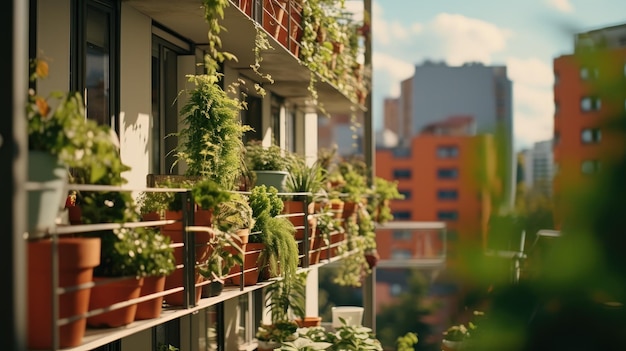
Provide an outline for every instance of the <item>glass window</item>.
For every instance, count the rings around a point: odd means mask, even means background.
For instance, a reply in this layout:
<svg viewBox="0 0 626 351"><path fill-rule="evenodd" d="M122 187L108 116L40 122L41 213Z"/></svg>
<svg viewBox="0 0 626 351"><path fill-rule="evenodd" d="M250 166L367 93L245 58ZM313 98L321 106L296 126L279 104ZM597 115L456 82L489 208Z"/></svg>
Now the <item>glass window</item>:
<svg viewBox="0 0 626 351"><path fill-rule="evenodd" d="M581 172L584 174L593 174L598 172L600 168L600 162L597 160L583 160L581 164Z"/></svg>
<svg viewBox="0 0 626 351"><path fill-rule="evenodd" d="M595 97L585 97L581 99L581 107L582 111L597 111L601 109L601 101L599 98Z"/></svg>
<svg viewBox="0 0 626 351"><path fill-rule="evenodd" d="M117 68L115 64L115 29L116 31L114 5L102 2L88 1L86 7L86 18L83 28L79 29L84 32L84 42L78 43L78 47L84 48L84 72L81 68L81 63L77 62L78 66L75 68L79 75L76 90L84 92L86 101L86 111L87 117L105 125L114 125L115 106L114 85Z"/></svg>
<svg viewBox="0 0 626 351"><path fill-rule="evenodd" d="M392 233L394 241L395 240L410 240L412 236L411 231L407 230L394 230Z"/></svg>
<svg viewBox="0 0 626 351"><path fill-rule="evenodd" d="M458 198L458 191L455 189L439 189L437 192L437 196L438 200L457 200Z"/></svg>
<svg viewBox="0 0 626 351"><path fill-rule="evenodd" d="M590 68L582 66L580 70L580 77L582 80L586 80L589 79L589 69Z"/></svg>
<svg viewBox="0 0 626 351"><path fill-rule="evenodd" d="M581 139L582 143L588 144L593 143L599 143L601 140L601 132L599 128L586 128L581 131Z"/></svg>
<svg viewBox="0 0 626 351"><path fill-rule="evenodd" d="M411 177L411 170L409 169L394 169L393 171L393 175L394 179L410 179Z"/></svg>
<svg viewBox="0 0 626 351"><path fill-rule="evenodd" d="M411 212L409 211L398 211L393 213L394 219L399 220L404 220L411 219Z"/></svg>
<svg viewBox="0 0 626 351"><path fill-rule="evenodd" d="M406 147L397 147L393 149L393 156L397 158L407 158L411 156L411 149Z"/></svg>
<svg viewBox="0 0 626 351"><path fill-rule="evenodd" d="M411 199L412 192L410 191L412 190L408 190L404 189L406 190L399 190L399 193L404 196L404 200L407 200Z"/></svg>
<svg viewBox="0 0 626 351"><path fill-rule="evenodd" d="M410 250L406 249L392 249L391 256L392 259L396 259L400 260L405 259L409 259L412 257L411 252Z"/></svg>
<svg viewBox="0 0 626 351"><path fill-rule="evenodd" d="M437 149L437 157L440 158L454 158L458 157L459 152L458 147L454 145L450 146L449 145L447 146L439 146Z"/></svg>
<svg viewBox="0 0 626 351"><path fill-rule="evenodd" d="M441 168L437 170L437 178L440 179L457 179L458 177L458 170L455 168Z"/></svg>
<svg viewBox="0 0 626 351"><path fill-rule="evenodd" d="M437 212L437 216L438 220L443 221L453 221L458 219L458 212L455 210L441 210Z"/></svg>

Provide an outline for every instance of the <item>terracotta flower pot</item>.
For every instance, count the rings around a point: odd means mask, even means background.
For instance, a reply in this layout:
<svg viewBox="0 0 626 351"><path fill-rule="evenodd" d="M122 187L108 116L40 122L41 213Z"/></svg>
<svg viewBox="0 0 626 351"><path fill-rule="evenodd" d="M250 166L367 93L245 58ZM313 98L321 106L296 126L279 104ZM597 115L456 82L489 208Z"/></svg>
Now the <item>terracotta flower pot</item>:
<svg viewBox="0 0 626 351"><path fill-rule="evenodd" d="M161 296L138 304L136 313L135 320L140 320L156 318L161 315L162 309L163 296ZM166 276L150 276L148 277L144 277L144 281L140 291L140 295L141 297L156 293L164 292Z"/></svg>
<svg viewBox="0 0 626 351"><path fill-rule="evenodd" d="M308 316L310 317L306 317L303 319L297 319L295 320L299 327L302 328L310 327L319 326L321 325L322 317L316 316Z"/></svg>
<svg viewBox="0 0 626 351"><path fill-rule="evenodd" d="M184 280L183 269L176 269L173 273L166 277L165 286L165 290L173 289L184 286ZM169 305L176 306L184 306L184 291L180 291L173 293L169 294L164 297L164 301ZM202 290L202 286L195 286L195 304L198 303L201 297ZM196 285L204 281L204 277L196 270L194 277Z"/></svg>
<svg viewBox="0 0 626 351"><path fill-rule="evenodd" d="M51 240L45 240L28 242L28 349L52 349L52 328L51 324L52 314L51 298L52 294L51 287ZM66 287L75 286L92 281L94 267L100 265L100 250L101 242L99 238L60 238L58 242L59 274L59 287ZM88 311L91 289L82 289L62 294L59 298L59 318L65 318L86 313ZM59 347L64 348L78 346L82 341L86 327L86 318L82 318L60 327L59 336Z"/></svg>
<svg viewBox="0 0 626 351"><path fill-rule="evenodd" d="M110 306L116 303L128 301L139 297L144 278L128 277L128 278L96 286L92 288L92 294L89 303L89 309L90 311ZM137 303L131 305L93 316L87 319L87 324L92 327L118 327L130 324L134 321L137 308ZM95 277L94 281L98 282L109 278Z"/></svg>
<svg viewBox="0 0 626 351"><path fill-rule="evenodd" d="M248 286L255 285L259 279L259 269L257 261L260 254L263 249L265 244L261 243L252 243L248 242L244 252L244 265L243 282L244 286ZM241 274L239 266L234 266L231 270L230 274L234 274L230 280L233 285L241 285Z"/></svg>

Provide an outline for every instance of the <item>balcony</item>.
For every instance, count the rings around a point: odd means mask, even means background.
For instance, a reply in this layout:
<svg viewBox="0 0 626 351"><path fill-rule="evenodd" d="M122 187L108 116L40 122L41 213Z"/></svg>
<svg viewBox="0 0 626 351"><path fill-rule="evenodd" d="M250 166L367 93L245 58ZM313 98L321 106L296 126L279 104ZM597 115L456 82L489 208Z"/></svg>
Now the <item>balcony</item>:
<svg viewBox="0 0 626 351"><path fill-rule="evenodd" d="M244 264L234 269L223 279L228 282L237 277L238 284L226 283L217 296L198 296L203 287L210 283L209 279L198 280L197 270L200 266L197 257L198 249L207 244L196 240L199 233L215 231L212 226L194 225L194 211L189 211L184 208L194 208L193 199L188 188L146 188L134 189L106 186L70 184L67 189L85 192L173 192L183 194L182 201L191 204L183 207L182 219L146 220L139 222L83 224L60 224L48 230L45 235L51 240L51 245L45 246L50 250L46 255L52 261L42 263L44 271L49 268L51 289L41 289L54 292L49 296L33 293L39 299L50 299L51 305L50 321L38 321L37 334L44 334L41 325L51 325L52 350L89 350L108 346L112 343L132 338L174 321L178 322L196 315L209 315L213 316L199 323L206 328L192 340L181 336L181 342L194 349L205 343L208 350L235 347L231 336L225 334L224 326L232 319L224 311L245 301L256 301L263 298L265 288L276 282L278 278L261 279L251 284L247 283L249 274L261 276L262 266ZM60 316L62 309L61 304L66 304L75 297L77 292L92 290L96 287L109 284L121 278L111 278L83 283L78 285L68 285L66 280L60 278L60 268L67 266L62 261L63 239L88 236L90 232L98 232L120 228L159 227L164 234L167 227L181 224L183 241L170 244L177 250L183 250L182 262L177 258L177 269L183 276L178 285L167 284L165 289L158 292L145 294L109 305L99 306L80 314ZM299 248L299 271L312 271L331 263L336 263L354 253L347 250L349 237L336 230L330 233L326 241L314 247L310 241L319 239L310 223L321 216L333 215L341 218L341 212L314 213L290 212L278 216L292 219L295 224L298 218L310 218L294 228L310 234L297 241ZM145 319L135 319L131 323L115 327L97 327L89 325L89 320L112 311L120 310L139 303L151 301L159 297L165 300L158 316ZM237 347L251 350L256 347L256 341L250 334L264 318L267 306L253 304L248 306L247 316L240 326L249 336L237 341ZM59 343L66 339L67 330L61 332L59 328L87 318L88 326L79 345L60 348ZM43 184L27 183L28 189L34 191L41 189ZM169 296L183 294L176 298L177 304L168 304ZM249 260L248 255L253 256L255 251L246 251L244 261ZM307 194L279 193L281 197ZM262 233L250 233L258 236Z"/></svg>

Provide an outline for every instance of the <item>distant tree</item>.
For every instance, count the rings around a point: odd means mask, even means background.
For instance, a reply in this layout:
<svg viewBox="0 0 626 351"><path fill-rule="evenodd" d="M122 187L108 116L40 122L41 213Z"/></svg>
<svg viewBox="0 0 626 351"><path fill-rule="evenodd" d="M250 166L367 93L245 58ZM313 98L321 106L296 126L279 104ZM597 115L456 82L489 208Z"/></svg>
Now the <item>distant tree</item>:
<svg viewBox="0 0 626 351"><path fill-rule="evenodd" d="M427 336L432 333L432 329L428 324L423 321L423 317L430 315L437 308L432 303L427 302L428 290L428 283L423 274L419 270L411 269L407 281L407 289L399 295L393 304L382 307L377 315L376 324L376 335L386 349L390 347L394 347L398 338L410 332L416 333L420 337L420 342L416 345L415 350L430 351L438 350L440 345L427 343Z"/></svg>
<svg viewBox="0 0 626 351"><path fill-rule="evenodd" d="M348 286L340 286L333 282L333 280L336 274L333 270L336 268L331 266L326 266L319 270L319 294L318 298L319 314L323 320L328 321L332 320L332 307L337 306L362 306L363 302L362 295L362 289Z"/></svg>

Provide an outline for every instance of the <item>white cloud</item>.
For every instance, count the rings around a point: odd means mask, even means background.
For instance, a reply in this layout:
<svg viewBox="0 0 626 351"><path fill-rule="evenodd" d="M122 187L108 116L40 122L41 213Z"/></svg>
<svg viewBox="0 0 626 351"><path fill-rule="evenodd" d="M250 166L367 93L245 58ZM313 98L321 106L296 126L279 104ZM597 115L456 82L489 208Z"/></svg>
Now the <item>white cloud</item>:
<svg viewBox="0 0 626 351"><path fill-rule="evenodd" d="M390 21L384 18L384 10L378 3L374 2L372 6L373 19L372 22L375 28L373 30L374 42L385 46L398 43L403 41L408 42L413 36L422 32L424 26L417 22L406 25L399 21Z"/></svg>
<svg viewBox="0 0 626 351"><path fill-rule="evenodd" d="M409 36L409 31L410 29L405 27L401 24L397 22L393 22L389 24L390 33L394 40L398 40L407 39Z"/></svg>
<svg viewBox="0 0 626 351"><path fill-rule="evenodd" d="M457 14L441 13L435 17L429 26L442 43L446 61L452 65L459 65L466 62L473 61L478 61L487 64L491 63L491 58L493 54L504 50L506 46L506 40L511 34L509 30L501 28L491 23Z"/></svg>
<svg viewBox="0 0 626 351"><path fill-rule="evenodd" d="M574 9L570 1L571 0L547 0L548 5L549 5L562 12L570 13L574 11Z"/></svg>
<svg viewBox="0 0 626 351"><path fill-rule="evenodd" d="M506 60L508 75L513 82L513 102L514 132L516 140L516 148L529 147L535 142L551 139L553 134L553 124L554 102L552 86L553 82L553 72L551 66L536 58L523 59L512 57Z"/></svg>
<svg viewBox="0 0 626 351"><path fill-rule="evenodd" d="M400 91L400 82L410 77L414 72L414 65L395 56L384 53L374 52L372 58L372 63L377 76L385 76L389 80L394 83L389 87L391 96L398 96ZM384 95L388 95L386 91Z"/></svg>
<svg viewBox="0 0 626 351"><path fill-rule="evenodd" d="M511 57L506 60L507 69L509 78L516 82L517 84L521 83L527 85L545 87L550 87L553 83L554 79L553 70L551 66L537 58L519 59L520 58Z"/></svg>

